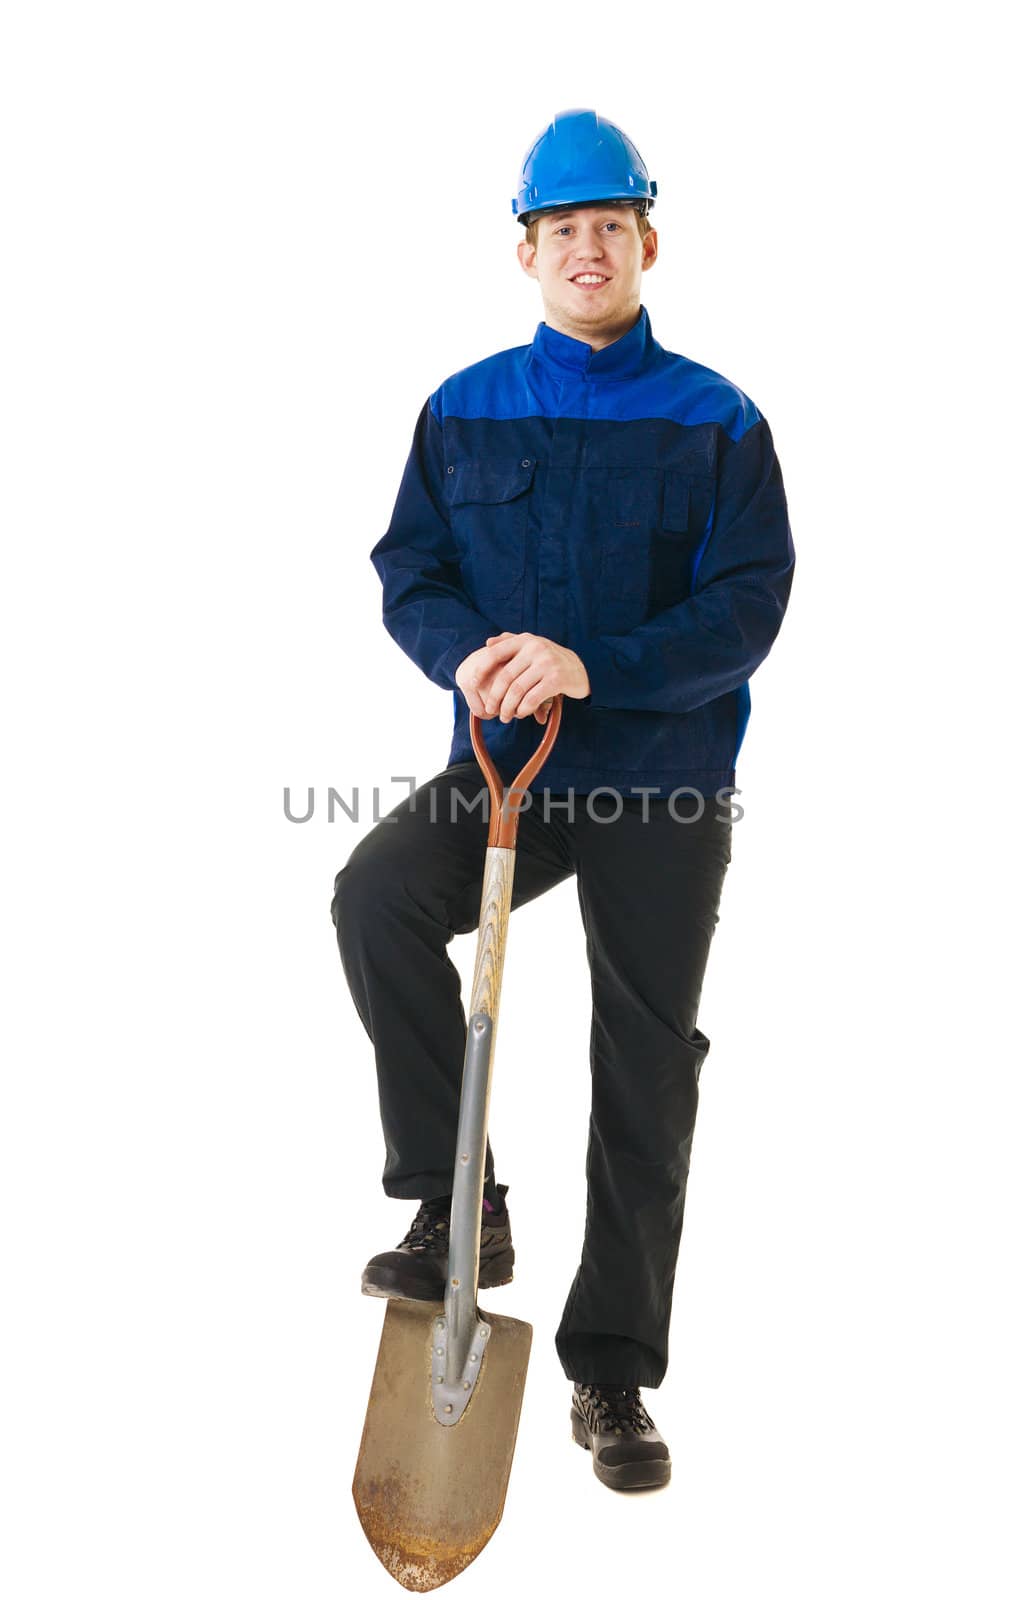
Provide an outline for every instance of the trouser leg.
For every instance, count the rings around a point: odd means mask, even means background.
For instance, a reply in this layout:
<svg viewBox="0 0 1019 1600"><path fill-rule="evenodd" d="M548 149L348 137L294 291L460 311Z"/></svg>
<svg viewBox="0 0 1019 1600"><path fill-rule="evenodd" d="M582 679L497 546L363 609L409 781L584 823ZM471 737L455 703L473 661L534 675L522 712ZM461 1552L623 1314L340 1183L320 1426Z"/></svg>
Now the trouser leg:
<svg viewBox="0 0 1019 1600"><path fill-rule="evenodd" d="M374 1046L385 1154L382 1185L390 1197L427 1199L451 1192L466 1032L459 973L447 954L452 935L477 930L487 841L488 790L477 763L463 763L445 770L400 803L359 842L336 878L331 909L343 968L355 1007ZM528 901L571 874L572 867L555 834L542 826L540 812L520 814L511 909ZM486 1180L494 1176L491 1143L486 1149ZM453 789L465 798L466 805L453 805Z"/></svg>
<svg viewBox="0 0 1019 1600"><path fill-rule="evenodd" d="M555 1339L565 1374L576 1381L658 1386L666 1372L672 1297L697 1104L699 1072L711 1043L696 1025L701 989L731 849L731 809L706 796L701 819L679 821L669 815L667 800L649 802L649 822L642 822L640 799L627 800L623 814L612 822L578 816L576 839L578 894L588 942L593 1001L590 1058L592 1092L587 1163L588 1201L583 1253Z"/></svg>

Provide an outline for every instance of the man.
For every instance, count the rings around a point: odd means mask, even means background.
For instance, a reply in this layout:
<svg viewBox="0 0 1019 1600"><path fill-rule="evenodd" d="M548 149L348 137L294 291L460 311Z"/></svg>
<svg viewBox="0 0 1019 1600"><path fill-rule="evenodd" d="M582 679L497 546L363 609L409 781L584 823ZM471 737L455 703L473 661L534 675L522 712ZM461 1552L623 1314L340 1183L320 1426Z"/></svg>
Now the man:
<svg viewBox="0 0 1019 1600"><path fill-rule="evenodd" d="M477 929L487 832L486 787L469 738L470 712L487 719L486 742L505 783L513 779L534 750L553 695L564 695L560 734L519 818L513 908L575 874L592 978L591 1099L586 1230L582 1255L555 1340L572 1391L571 1424L602 1482L618 1488L666 1483L670 1453L643 1405L640 1388L662 1383L701 1066L710 1046L695 1019L730 850L735 761L749 715L748 681L779 633L795 564L782 479L767 421L733 383L657 344L641 301L642 277L657 261L657 235L648 218L658 190L623 131L589 110L560 113L527 154L513 208L527 232L517 247L522 270L539 283L545 315L531 344L501 352L446 379L423 406L389 529L370 554L382 582L385 627L433 682L454 693L455 723L447 766L362 839L337 877L332 908L346 980L375 1051L386 1152L384 1192L422 1202L403 1242L368 1261L361 1284L365 1293L442 1300L465 1024L450 938ZM491 1146L487 1147L479 1287L509 1283L515 1260L504 1184L496 1184Z"/></svg>

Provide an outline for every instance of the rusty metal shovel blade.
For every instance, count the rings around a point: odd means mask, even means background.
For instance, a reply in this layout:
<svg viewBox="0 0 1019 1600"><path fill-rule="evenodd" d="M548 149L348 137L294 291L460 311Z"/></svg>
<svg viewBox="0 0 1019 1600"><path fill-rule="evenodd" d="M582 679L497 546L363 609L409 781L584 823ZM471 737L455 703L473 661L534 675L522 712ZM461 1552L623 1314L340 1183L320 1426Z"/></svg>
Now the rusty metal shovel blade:
<svg viewBox="0 0 1019 1600"><path fill-rule="evenodd" d="M443 1303L390 1299L387 1306L353 1485L354 1502L366 1537L385 1568L404 1588L421 1593L444 1585L466 1568L486 1545L501 1520L515 1446L532 1337L532 1326L516 1319L479 1311L479 1317L491 1328L474 1392L455 1426L439 1424L433 1410L431 1367L434 1320L443 1313Z"/></svg>

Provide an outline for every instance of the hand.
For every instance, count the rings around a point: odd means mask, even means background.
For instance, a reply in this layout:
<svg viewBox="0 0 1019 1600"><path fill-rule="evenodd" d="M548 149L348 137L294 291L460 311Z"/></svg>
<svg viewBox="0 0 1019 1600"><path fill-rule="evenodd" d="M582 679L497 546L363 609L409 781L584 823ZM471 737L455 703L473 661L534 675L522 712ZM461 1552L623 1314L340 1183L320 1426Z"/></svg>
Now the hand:
<svg viewBox="0 0 1019 1600"><path fill-rule="evenodd" d="M472 712L482 718L498 716L502 722L534 715L541 725L546 722L553 698L558 692L573 698L583 698L591 692L586 669L576 653L541 635L505 633L490 637L485 646L469 655L456 671L455 678Z"/></svg>

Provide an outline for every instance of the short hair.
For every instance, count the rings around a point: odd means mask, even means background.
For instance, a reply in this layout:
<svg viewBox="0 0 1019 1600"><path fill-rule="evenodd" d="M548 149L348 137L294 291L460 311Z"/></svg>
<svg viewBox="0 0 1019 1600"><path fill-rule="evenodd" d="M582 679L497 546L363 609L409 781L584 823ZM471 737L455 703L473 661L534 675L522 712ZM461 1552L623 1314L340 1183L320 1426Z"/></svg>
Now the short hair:
<svg viewBox="0 0 1019 1600"><path fill-rule="evenodd" d="M639 236L642 241L653 224L649 216L643 209L644 202L623 201L587 202L580 202L576 205L566 205L531 214L525 220L525 234L528 244L536 249L538 242L539 222L542 217L559 215L578 209L582 206L603 204L607 206L628 207L635 210Z"/></svg>

